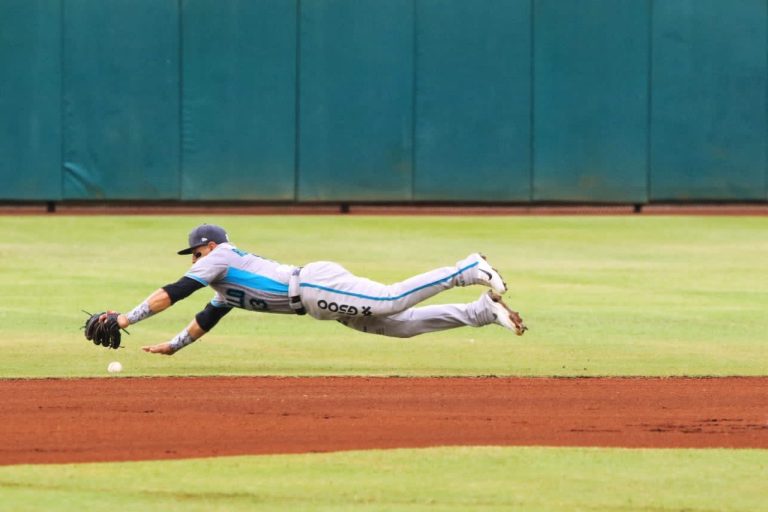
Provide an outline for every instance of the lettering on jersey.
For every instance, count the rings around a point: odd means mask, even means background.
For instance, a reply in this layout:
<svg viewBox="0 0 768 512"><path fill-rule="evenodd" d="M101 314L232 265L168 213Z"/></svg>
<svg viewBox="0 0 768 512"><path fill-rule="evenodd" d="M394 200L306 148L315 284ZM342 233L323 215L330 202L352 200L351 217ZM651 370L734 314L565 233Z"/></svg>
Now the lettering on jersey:
<svg viewBox="0 0 768 512"><path fill-rule="evenodd" d="M242 290L236 289L227 289L226 292L227 297L226 300L228 305L240 308L245 308L245 294Z"/></svg>
<svg viewBox="0 0 768 512"><path fill-rule="evenodd" d="M267 302L261 299L251 298L249 302L253 310L262 310L264 311L268 309L268 305Z"/></svg>
<svg viewBox="0 0 768 512"><path fill-rule="evenodd" d="M333 312L338 312L347 315L354 316L361 312L363 316L372 316L371 307L362 307L360 311L356 306L344 304L339 304L335 302L328 302L324 300L319 300L316 305L321 309Z"/></svg>
<svg viewBox="0 0 768 512"><path fill-rule="evenodd" d="M226 301L228 305L239 308L246 309L246 294L244 291L237 289L226 289ZM251 309L257 311L264 311L268 309L268 305L267 302L261 299L251 298L247 301Z"/></svg>

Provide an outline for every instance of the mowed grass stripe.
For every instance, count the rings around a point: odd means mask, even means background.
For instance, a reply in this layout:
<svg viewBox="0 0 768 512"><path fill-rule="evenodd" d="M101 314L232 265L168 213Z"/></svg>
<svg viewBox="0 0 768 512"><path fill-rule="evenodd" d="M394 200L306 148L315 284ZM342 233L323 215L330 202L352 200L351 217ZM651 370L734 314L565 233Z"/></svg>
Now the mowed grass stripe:
<svg viewBox="0 0 768 512"><path fill-rule="evenodd" d="M666 375L765 375L768 370L768 271L768 217L486 217L328 216L55 216L0 217L0 276L4 283L0 300L0 377L105 376L108 362L120 359L126 375L516 375L525 376ZM207 337L171 358L143 354L140 346L170 339L212 298L211 290L203 290L158 316L131 327L123 349L115 352L91 345L82 338L83 309L90 311L112 308L127 312L158 287L176 280L186 272L191 261L174 253L185 245L187 232L202 221L223 224L240 248L297 266L315 260L336 260L357 274L389 283L435 267L452 264L474 251L483 251L509 282L508 302L522 313L530 330L522 339L496 326L479 329L465 328L404 340L365 335L336 324L288 315L268 315L237 311L225 318ZM474 301L484 290L478 286L449 290L430 303Z"/></svg>
<svg viewBox="0 0 768 512"><path fill-rule="evenodd" d="M0 496L8 510L102 510L108 507L123 510L230 510L354 510L463 511L467 510L626 511L637 510L754 511L765 510L765 482L768 477L768 452L761 450L640 450L584 448L522 448L466 447L207 459L177 461L0 467Z"/></svg>

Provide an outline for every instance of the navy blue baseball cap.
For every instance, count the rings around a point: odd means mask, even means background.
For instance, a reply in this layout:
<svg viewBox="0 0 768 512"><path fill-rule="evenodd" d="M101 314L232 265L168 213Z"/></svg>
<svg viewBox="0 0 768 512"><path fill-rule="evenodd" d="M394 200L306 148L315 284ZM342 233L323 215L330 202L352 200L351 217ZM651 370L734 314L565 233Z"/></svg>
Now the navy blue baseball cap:
<svg viewBox="0 0 768 512"><path fill-rule="evenodd" d="M192 254L197 247L208 244L209 242L224 243L229 241L227 233L222 227L215 225L203 224L193 229L189 234L188 241L189 247L178 252L177 254L182 255Z"/></svg>

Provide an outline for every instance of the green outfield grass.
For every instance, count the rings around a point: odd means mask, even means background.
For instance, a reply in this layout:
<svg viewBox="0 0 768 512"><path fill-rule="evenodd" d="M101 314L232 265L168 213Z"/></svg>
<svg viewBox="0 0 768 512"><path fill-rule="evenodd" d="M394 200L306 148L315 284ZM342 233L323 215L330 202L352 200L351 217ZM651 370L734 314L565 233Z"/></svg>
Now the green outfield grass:
<svg viewBox="0 0 768 512"><path fill-rule="evenodd" d="M352 374L389 375L763 375L768 373L768 217L461 217L253 216L76 217L58 216L0 217L0 277L4 283L0 305L1 377L102 376L110 359L120 359L125 375L329 375ZM222 223L241 248L291 264L334 259L360 275L391 282L437 266L451 264L476 249L485 252L510 283L509 303L520 310L531 330L521 339L496 326L479 329L465 328L403 340L362 334L331 322L319 322L307 317L232 312L204 339L171 358L142 353L139 346L168 340L179 331L212 296L204 289L164 313L132 327L125 346L118 353L90 345L82 337L83 309L91 311L107 308L128 311L159 286L175 281L187 270L191 259L174 255L185 244L187 231L202 221ZM475 300L484 289L472 287L447 291L431 302L462 302Z"/></svg>
<svg viewBox="0 0 768 512"><path fill-rule="evenodd" d="M213 511L290 510L323 511L475 511L480 510L563 511L735 511L754 512L767 509L765 486L768 475L768 458L763 450L619 450L575 448L465 448L401 450L187 460L182 461L0 467L0 493L3 509L18 511L30 510Z"/></svg>
<svg viewBox="0 0 768 512"><path fill-rule="evenodd" d="M106 376L107 362L120 359L127 375L488 375L552 376L613 375L766 375L768 368L768 218L730 217L298 217L262 216L73 217L57 215L34 217L0 217L0 362L0 377ZM154 462L0 467L0 510L31 510L433 510L618 511L637 510L746 511L767 510L765 488L768 460L766 450L653 450L487 447L380 451ZM509 303L521 310L531 330L521 339L495 326L481 329L464 328L403 341L361 334L336 324L300 317L233 312L204 339L171 358L143 354L139 346L169 339L211 298L206 289L162 314L132 327L124 348L117 353L86 343L79 328L86 316L79 310L130 309L158 287L182 276L191 260L175 255L192 227L204 221L224 224L241 248L294 265L324 259L339 261L357 274L390 282L433 267L451 264L474 250L485 252L510 283ZM453 289L432 301L459 302L475 300L482 288Z"/></svg>

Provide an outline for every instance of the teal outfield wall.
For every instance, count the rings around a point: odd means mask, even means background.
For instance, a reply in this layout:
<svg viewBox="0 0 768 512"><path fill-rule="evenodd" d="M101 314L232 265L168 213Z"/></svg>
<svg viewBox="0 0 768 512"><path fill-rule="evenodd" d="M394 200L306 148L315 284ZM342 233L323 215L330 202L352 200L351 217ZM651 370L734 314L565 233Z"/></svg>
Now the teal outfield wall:
<svg viewBox="0 0 768 512"><path fill-rule="evenodd" d="M0 200L95 200L424 201L547 202L768 201L768 0L1 0L0 9Z"/></svg>

